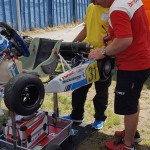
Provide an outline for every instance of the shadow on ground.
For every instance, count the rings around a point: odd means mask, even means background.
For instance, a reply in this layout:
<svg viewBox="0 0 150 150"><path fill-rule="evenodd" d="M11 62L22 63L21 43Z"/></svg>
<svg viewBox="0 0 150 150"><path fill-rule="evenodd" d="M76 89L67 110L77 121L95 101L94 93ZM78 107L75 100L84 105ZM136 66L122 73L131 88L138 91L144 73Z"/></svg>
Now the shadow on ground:
<svg viewBox="0 0 150 150"><path fill-rule="evenodd" d="M144 145L140 145L136 144L136 149L139 150L150 150L150 146Z"/></svg>
<svg viewBox="0 0 150 150"><path fill-rule="evenodd" d="M100 130L98 131L93 130L91 127L91 125L79 124L81 125L73 124L73 129L74 129L78 130L78 134L72 138L72 141L69 139L64 142L60 146L62 150L108 150L105 147L105 142L110 140L114 140L115 138L114 136L110 135L104 133L104 130L102 133ZM150 146L144 145L136 144L136 149L139 150L150 150Z"/></svg>
<svg viewBox="0 0 150 150"><path fill-rule="evenodd" d="M86 125L82 123L83 124L73 124L72 128L76 130L77 130L77 134L74 136L72 136L72 138L67 140L63 143L62 143L60 147L61 147L62 150L76 150L79 145L83 142L95 132L97 132L91 128L91 125Z"/></svg>

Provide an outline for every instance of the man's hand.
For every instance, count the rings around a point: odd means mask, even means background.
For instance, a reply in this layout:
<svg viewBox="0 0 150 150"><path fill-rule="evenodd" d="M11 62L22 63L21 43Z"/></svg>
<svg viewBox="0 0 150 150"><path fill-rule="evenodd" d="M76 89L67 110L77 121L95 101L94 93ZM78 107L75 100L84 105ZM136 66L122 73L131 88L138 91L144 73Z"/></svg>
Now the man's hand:
<svg viewBox="0 0 150 150"><path fill-rule="evenodd" d="M106 47L108 44L108 43L111 39L111 38L110 34L108 34L103 37L103 42L105 45Z"/></svg>
<svg viewBox="0 0 150 150"><path fill-rule="evenodd" d="M103 59L105 56L102 55L102 51L101 48L98 48L94 49L89 53L88 58L91 59L100 60L98 59Z"/></svg>

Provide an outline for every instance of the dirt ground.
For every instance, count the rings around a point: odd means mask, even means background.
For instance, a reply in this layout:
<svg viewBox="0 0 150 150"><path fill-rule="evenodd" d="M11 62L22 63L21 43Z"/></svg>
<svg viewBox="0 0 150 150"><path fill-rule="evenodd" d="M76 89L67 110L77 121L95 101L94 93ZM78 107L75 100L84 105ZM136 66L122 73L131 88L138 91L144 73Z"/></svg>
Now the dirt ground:
<svg viewBox="0 0 150 150"><path fill-rule="evenodd" d="M140 113L138 129L141 135L142 140L143 141L138 144L140 145L136 145L137 150L150 150L150 90L144 87L141 95L140 102ZM104 147L105 142L111 139L115 139L114 135L114 131L117 130L122 130L123 128L123 117L120 117L120 124L116 125L109 126L107 123L112 118L109 116L107 116L107 118L105 126L101 130L94 132L92 136L88 137L77 149L78 150L105 150L105 145ZM113 114L113 103L114 93L115 81L113 81L111 87L110 85L109 94L109 102L108 109L111 109ZM88 100L91 100L95 94L95 91L93 87L92 89L88 94Z"/></svg>

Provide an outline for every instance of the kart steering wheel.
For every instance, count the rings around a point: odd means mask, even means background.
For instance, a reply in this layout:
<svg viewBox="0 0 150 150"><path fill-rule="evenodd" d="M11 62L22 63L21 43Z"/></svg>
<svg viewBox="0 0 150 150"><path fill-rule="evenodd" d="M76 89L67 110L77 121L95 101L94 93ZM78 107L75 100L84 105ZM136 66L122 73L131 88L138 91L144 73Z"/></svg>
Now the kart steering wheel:
<svg viewBox="0 0 150 150"><path fill-rule="evenodd" d="M17 33L14 29L7 24L3 22L0 22L0 27L4 29L0 32L3 32L7 39L12 42L12 46L13 44L15 48L19 54L20 55L24 55L22 56L28 57L30 54L29 50L23 40Z"/></svg>

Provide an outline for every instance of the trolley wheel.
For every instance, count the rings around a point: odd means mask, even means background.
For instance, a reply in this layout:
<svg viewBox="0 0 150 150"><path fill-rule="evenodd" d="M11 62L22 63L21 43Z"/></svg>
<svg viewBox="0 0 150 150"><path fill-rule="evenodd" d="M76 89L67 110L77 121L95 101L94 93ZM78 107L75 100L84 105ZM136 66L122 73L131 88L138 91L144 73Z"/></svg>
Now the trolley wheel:
<svg viewBox="0 0 150 150"><path fill-rule="evenodd" d="M49 144L43 149L46 150L61 150L61 148L57 145L53 144Z"/></svg>
<svg viewBox="0 0 150 150"><path fill-rule="evenodd" d="M12 111L18 114L19 115L27 116L32 114L37 111L40 107L44 99L45 92L44 87L41 80L36 76L31 74L21 74L12 78L11 78L5 87L4 92L4 101L7 108Z"/></svg>

